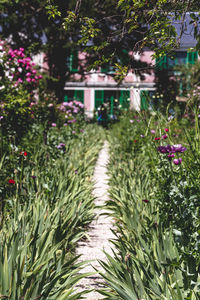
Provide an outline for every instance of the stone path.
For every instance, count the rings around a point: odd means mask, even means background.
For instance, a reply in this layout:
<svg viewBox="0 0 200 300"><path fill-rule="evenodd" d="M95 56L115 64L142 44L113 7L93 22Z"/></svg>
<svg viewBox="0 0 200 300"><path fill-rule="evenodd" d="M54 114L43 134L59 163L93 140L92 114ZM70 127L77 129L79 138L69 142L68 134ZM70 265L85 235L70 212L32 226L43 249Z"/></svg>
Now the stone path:
<svg viewBox="0 0 200 300"><path fill-rule="evenodd" d="M78 261L92 260L92 262L88 264L83 268L82 273L89 272L95 272L93 265L96 269L103 271L97 260L107 260L102 250L104 250L110 254L112 254L111 248L112 244L108 241L115 238L111 230L112 226L112 219L109 217L101 214L106 212L105 209L100 208L96 208L95 212L96 216L92 223L90 224L88 234L88 239L79 242L77 249L77 254L82 254ZM95 202L96 206L103 206L104 202L108 199L107 189L108 191L108 178L106 165L108 162L109 157L108 152L108 144L106 141L104 145L100 152L95 169L93 179L95 183L94 190L94 194L96 198ZM76 286L79 291L84 290L88 290L93 289L97 290L99 288L104 287L104 282L102 278L97 273L87 278L82 279ZM97 292L93 291L85 295L85 299L90 300L98 300L104 297Z"/></svg>

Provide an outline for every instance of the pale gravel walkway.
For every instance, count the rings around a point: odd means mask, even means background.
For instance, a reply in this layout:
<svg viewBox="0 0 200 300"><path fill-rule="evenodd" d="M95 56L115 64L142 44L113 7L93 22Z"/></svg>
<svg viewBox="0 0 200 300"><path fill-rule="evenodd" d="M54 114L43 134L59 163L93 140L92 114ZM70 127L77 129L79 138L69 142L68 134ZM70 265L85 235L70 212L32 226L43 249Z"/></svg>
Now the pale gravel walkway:
<svg viewBox="0 0 200 300"><path fill-rule="evenodd" d="M97 260L99 259L105 261L107 260L102 250L104 250L112 255L111 247L113 247L109 240L115 238L111 230L112 226L112 219L109 217L101 214L106 212L105 210L96 208L95 212L96 216L94 220L89 227L88 236L90 237L86 240L79 242L77 249L77 254L81 254L79 261L94 260L89 264L87 264L82 271L82 273L89 272L95 272L93 266L99 270L103 271ZM103 147L99 154L99 158L98 158L94 173L93 179L95 183L94 190L94 194L96 198L95 202L96 206L102 206L108 198L107 189L108 191L108 175L106 174L107 170L106 166L108 162L109 157L108 152L108 144L109 143L105 142ZM104 282L102 278L97 274L81 280L76 287L77 287L79 291L84 290L88 290L93 289L97 290L99 288L104 287ZM98 300L104 297L97 292L93 291L85 295L85 299L90 300Z"/></svg>

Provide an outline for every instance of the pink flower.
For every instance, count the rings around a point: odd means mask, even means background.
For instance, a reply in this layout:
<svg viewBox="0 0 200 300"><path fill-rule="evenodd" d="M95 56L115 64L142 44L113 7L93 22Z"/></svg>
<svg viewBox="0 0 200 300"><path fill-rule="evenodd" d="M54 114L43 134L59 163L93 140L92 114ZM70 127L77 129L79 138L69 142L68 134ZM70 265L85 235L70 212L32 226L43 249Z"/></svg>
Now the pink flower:
<svg viewBox="0 0 200 300"><path fill-rule="evenodd" d="M157 132L155 130L151 130L151 133L154 134Z"/></svg>
<svg viewBox="0 0 200 300"><path fill-rule="evenodd" d="M169 132L169 129L167 128L164 129L165 132Z"/></svg>
<svg viewBox="0 0 200 300"><path fill-rule="evenodd" d="M134 121L135 120L130 120L130 123L133 123Z"/></svg>
<svg viewBox="0 0 200 300"><path fill-rule="evenodd" d="M26 78L27 83L28 82L31 82L32 81L30 77Z"/></svg>
<svg viewBox="0 0 200 300"><path fill-rule="evenodd" d="M52 127L56 127L56 123L52 123L51 125Z"/></svg>

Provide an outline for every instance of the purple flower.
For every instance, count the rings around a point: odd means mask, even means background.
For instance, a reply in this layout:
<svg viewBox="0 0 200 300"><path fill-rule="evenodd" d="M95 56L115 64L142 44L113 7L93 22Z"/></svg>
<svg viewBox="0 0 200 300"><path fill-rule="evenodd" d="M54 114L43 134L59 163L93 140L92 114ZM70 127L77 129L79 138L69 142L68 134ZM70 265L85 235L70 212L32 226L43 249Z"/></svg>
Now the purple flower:
<svg viewBox="0 0 200 300"><path fill-rule="evenodd" d="M181 152L181 153L187 150L188 149L184 147L180 144L175 145L173 146L175 150L175 152Z"/></svg>
<svg viewBox="0 0 200 300"><path fill-rule="evenodd" d="M0 116L0 120L1 120L5 117L2 116Z"/></svg>
<svg viewBox="0 0 200 300"><path fill-rule="evenodd" d="M173 145L161 146L157 147L157 151L161 153L178 153L176 152L182 153L188 149L184 147L180 144L176 144L178 145Z"/></svg>
<svg viewBox="0 0 200 300"><path fill-rule="evenodd" d="M179 159L174 159L173 162L175 165L180 165L182 162L182 158L177 158Z"/></svg>
<svg viewBox="0 0 200 300"><path fill-rule="evenodd" d="M157 151L161 153L167 153L168 152L165 146L159 146L158 148L157 146Z"/></svg>
<svg viewBox="0 0 200 300"><path fill-rule="evenodd" d="M168 136L165 134L166 135L162 135L162 139L167 139Z"/></svg>
<svg viewBox="0 0 200 300"><path fill-rule="evenodd" d="M151 130L151 133L154 134L157 132L155 130Z"/></svg>
<svg viewBox="0 0 200 300"><path fill-rule="evenodd" d="M168 158L174 158L176 156L173 154L168 154Z"/></svg>
<svg viewBox="0 0 200 300"><path fill-rule="evenodd" d="M58 149L62 149L65 148L65 144L63 143L61 143L55 147Z"/></svg>

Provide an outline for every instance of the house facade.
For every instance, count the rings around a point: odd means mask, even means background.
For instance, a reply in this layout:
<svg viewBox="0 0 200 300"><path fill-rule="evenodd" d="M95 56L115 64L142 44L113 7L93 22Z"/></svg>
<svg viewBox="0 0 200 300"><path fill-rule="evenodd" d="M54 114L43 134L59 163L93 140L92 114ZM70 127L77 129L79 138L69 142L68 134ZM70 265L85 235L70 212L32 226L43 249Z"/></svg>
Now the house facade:
<svg viewBox="0 0 200 300"><path fill-rule="evenodd" d="M130 109L139 110L145 106L145 100L141 101L142 95L145 91L155 91L155 78L153 68L155 64L155 62L152 58L153 51L144 51L142 55L137 55L136 58L149 64L152 68L150 72L144 74L144 78L142 81L139 75L138 77L134 71L129 71L127 75L119 85L113 78L113 71L105 68L101 68L97 71L92 70L84 76L84 80L81 80L81 76L78 72L79 64L74 62L74 54L69 60L69 68L72 73L71 79L65 85L65 94L64 101L76 99L84 103L86 113L89 117L93 117L94 113L102 103L109 103L111 116L117 106L123 109L132 108ZM78 61L84 61L84 53L78 53Z"/></svg>
<svg viewBox="0 0 200 300"><path fill-rule="evenodd" d="M74 56L72 58L71 56L69 68L72 75L70 80L66 82L64 89L65 93L64 101L70 101L74 99L78 100L84 103L86 115L89 117L93 117L95 112L97 111L101 104L108 103L110 108L110 115L113 115L116 107L120 107L122 109L133 109L137 111L149 109L149 98L150 100L156 91L155 67L161 71L168 72L170 76L176 77L178 74L172 70L178 65L189 64L194 64L198 59L198 53L195 51L188 51L185 47L181 47L177 52L176 50L173 56L169 55L166 55L156 60L152 59L153 52L146 50L141 55L137 55L137 59L148 64L149 65L148 72L143 71L143 79L139 76L135 74L134 70L130 70L124 80L119 84L115 81L112 75L113 70L102 68L97 71L91 71L84 76L84 80L79 73L79 64L73 62ZM179 84L180 96L183 92L182 84L180 80ZM80 53L78 56L78 60L83 61L84 54Z"/></svg>
<svg viewBox="0 0 200 300"><path fill-rule="evenodd" d="M75 98L84 103L87 115L91 117L95 114L94 113L102 103L109 103L111 110L110 114L112 115L115 106L119 105L123 109L130 108L138 111L149 109L150 100L156 91L156 84L155 67L161 71L166 72L178 82L179 96L183 95L183 89L179 74L173 70L175 66L186 64L194 64L198 59L198 53L191 49L194 49L197 42L194 38L194 29L190 23L190 14L187 12L186 17L185 28L180 40L180 46L178 50L175 50L173 55L166 55L155 61L152 57L153 52L147 49L142 52L142 54L135 54L134 58L149 65L148 72L144 68L143 79L136 75L135 71L131 69L119 86L110 74L114 71L108 68L101 68L98 72L92 71L86 75L82 81L80 74L78 76L78 63L74 61L74 56L70 56L68 62L70 71L74 73L69 81L65 85L65 101ZM182 32L182 26L181 22L175 22L176 31L178 37ZM84 54L80 54L77 56L80 61L84 60Z"/></svg>

